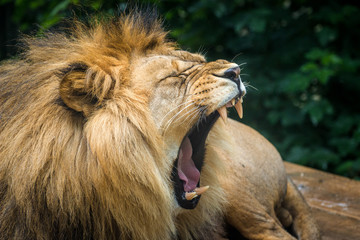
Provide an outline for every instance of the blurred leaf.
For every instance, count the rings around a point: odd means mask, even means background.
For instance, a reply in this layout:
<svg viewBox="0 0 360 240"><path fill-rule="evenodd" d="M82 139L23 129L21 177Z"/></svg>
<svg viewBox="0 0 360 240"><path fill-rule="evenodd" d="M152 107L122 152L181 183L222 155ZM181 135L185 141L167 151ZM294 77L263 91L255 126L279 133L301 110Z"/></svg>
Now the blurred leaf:
<svg viewBox="0 0 360 240"><path fill-rule="evenodd" d="M310 72L317 71L319 70L319 66L313 62L307 62L307 63L302 66L301 66L300 70L303 72L307 73Z"/></svg>
<svg viewBox="0 0 360 240"><path fill-rule="evenodd" d="M282 112L281 121L282 125L286 127L286 126L299 125L303 122L304 117L301 112L297 109L293 108L289 108Z"/></svg>
<svg viewBox="0 0 360 240"><path fill-rule="evenodd" d="M349 160L344 162L340 164L336 167L335 172L338 174L344 175L350 177L357 177L358 181L360 178L359 179L360 167L360 157L359 159L353 160Z"/></svg>
<svg viewBox="0 0 360 240"><path fill-rule="evenodd" d="M355 152L355 151L359 145L360 142L356 141L355 139L349 138L334 138L330 140L330 144L332 145L338 150L340 157L344 157L351 153Z"/></svg>
<svg viewBox="0 0 360 240"><path fill-rule="evenodd" d="M311 121L314 125L318 125L321 120L326 116L324 115L330 115L334 112L333 108L330 103L326 100L321 99L316 101L311 101L305 105L305 106L303 110L305 113L309 114Z"/></svg>
<svg viewBox="0 0 360 240"><path fill-rule="evenodd" d="M300 146L296 146L292 147L288 155L287 156L286 160L294 163L303 164L307 164L308 161L306 157L309 153L310 155L310 150Z"/></svg>
<svg viewBox="0 0 360 240"><path fill-rule="evenodd" d="M337 167L336 167L335 171L339 174L344 174L351 171L354 165L354 162L352 161L347 161L342 163Z"/></svg>
<svg viewBox="0 0 360 240"><path fill-rule="evenodd" d="M360 122L359 124L355 131L354 132L354 136L353 134L354 139L358 142L360 142Z"/></svg>
<svg viewBox="0 0 360 240"><path fill-rule="evenodd" d="M217 16L219 18L223 17L226 13L227 12L227 8L225 4L221 2L218 2L217 6L216 4L215 12L215 16Z"/></svg>
<svg viewBox="0 0 360 240"><path fill-rule="evenodd" d="M50 16L54 16L58 14L60 13L58 12L65 10L68 6L70 4L70 0L63 0L63 1L57 4L52 10L49 15ZM53 22L56 23L56 21Z"/></svg>
<svg viewBox="0 0 360 240"><path fill-rule="evenodd" d="M353 127L355 122L356 124L357 122L355 121L357 120L352 117L348 115L340 115L332 124L331 132L332 132L334 137L335 136L347 135ZM358 129L360 130L360 128ZM359 132L360 135L360 131Z"/></svg>
<svg viewBox="0 0 360 240"><path fill-rule="evenodd" d="M289 161L290 161L301 164L319 168L325 170L327 169L330 164L336 164L340 162L339 158L332 152L326 149L321 148L309 150L311 149L309 149L298 147L293 147L290 152L289 157Z"/></svg>
<svg viewBox="0 0 360 240"><path fill-rule="evenodd" d="M55 16L51 18L48 18L44 21L42 25L43 29L44 30L48 29L55 24L60 20L60 17L56 16Z"/></svg>
<svg viewBox="0 0 360 240"><path fill-rule="evenodd" d="M264 31L266 27L266 20L262 18L251 18L250 23L249 21L249 26L250 30L256 33L260 33L264 32Z"/></svg>
<svg viewBox="0 0 360 240"><path fill-rule="evenodd" d="M305 54L307 55L305 55L308 60L312 60L315 61L321 59L323 56L328 54L328 51L324 51L324 50L317 48L315 48L310 51Z"/></svg>
<svg viewBox="0 0 360 240"><path fill-rule="evenodd" d="M334 75L335 73L335 71L331 69L323 68L322 69L318 69L320 70L314 73L314 74L316 78L321 84L325 84L329 81L330 77Z"/></svg>
<svg viewBox="0 0 360 240"><path fill-rule="evenodd" d="M300 73L296 72L288 76L287 80L282 83L283 90L290 93L298 92L302 92L306 90L310 85L312 81L312 79Z"/></svg>
<svg viewBox="0 0 360 240"><path fill-rule="evenodd" d="M334 66L338 65L342 63L342 59L335 54L331 53L329 53L324 55L323 55L321 59L321 63L325 66L330 66L330 65Z"/></svg>
<svg viewBox="0 0 360 240"><path fill-rule="evenodd" d="M333 41L337 38L337 32L335 30L328 27L323 27L318 33L317 31L317 36L319 41L322 46L326 46L329 43Z"/></svg>

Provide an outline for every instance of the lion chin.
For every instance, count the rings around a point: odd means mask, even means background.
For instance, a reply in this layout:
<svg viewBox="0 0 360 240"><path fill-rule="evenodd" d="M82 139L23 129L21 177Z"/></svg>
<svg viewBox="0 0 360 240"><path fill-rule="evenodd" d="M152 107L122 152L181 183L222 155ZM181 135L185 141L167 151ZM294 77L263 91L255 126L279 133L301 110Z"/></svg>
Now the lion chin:
<svg viewBox="0 0 360 240"><path fill-rule="evenodd" d="M175 43L168 40L159 22L153 13L134 11L130 14L103 20L95 20L87 25L75 21L72 29L65 33L50 33L41 38L24 38L25 50L19 58L6 61L0 67L0 239L238 239L242 237L249 239L319 239L319 233L309 208L285 172L280 156L271 144L258 133L245 125L227 119L227 109L234 107L241 118L243 114L242 104L246 90L240 78L240 69L237 64L222 60L207 62L203 56L179 50Z"/></svg>

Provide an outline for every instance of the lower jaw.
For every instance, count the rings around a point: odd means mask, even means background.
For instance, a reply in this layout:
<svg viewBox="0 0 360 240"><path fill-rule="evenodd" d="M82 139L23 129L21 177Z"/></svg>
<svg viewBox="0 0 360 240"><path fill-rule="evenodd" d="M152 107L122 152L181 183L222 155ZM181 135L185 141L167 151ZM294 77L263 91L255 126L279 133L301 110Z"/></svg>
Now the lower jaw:
<svg viewBox="0 0 360 240"><path fill-rule="evenodd" d="M206 141L208 134L215 123L218 119L220 115L217 111L215 111L207 117L195 125L191 131L187 135L190 139L193 149L192 160L193 158L196 168L201 172L202 168L205 154L205 149ZM173 184L177 202L178 202L179 206L185 209L194 209L200 201L201 195L196 196L190 200L187 200L186 195L186 191L185 193L183 183L179 178L177 169L178 163L178 158L173 165L172 176ZM197 185L197 187L200 187L200 180Z"/></svg>

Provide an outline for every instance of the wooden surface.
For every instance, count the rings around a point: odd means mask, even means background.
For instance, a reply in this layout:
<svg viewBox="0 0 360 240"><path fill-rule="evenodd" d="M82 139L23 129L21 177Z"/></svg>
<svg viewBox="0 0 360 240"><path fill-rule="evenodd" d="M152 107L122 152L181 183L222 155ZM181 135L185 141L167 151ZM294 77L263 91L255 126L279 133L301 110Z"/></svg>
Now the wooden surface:
<svg viewBox="0 0 360 240"><path fill-rule="evenodd" d="M322 240L360 240L360 181L351 180L346 178L305 167L285 162L285 166L288 173L294 181L298 188L302 193L313 210L314 214L322 233Z"/></svg>

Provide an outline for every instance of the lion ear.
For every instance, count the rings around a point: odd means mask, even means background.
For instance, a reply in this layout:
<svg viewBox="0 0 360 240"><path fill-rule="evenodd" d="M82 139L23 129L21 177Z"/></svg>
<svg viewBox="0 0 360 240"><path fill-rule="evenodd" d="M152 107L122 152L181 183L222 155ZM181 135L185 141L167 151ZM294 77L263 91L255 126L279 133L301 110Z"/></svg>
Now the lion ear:
<svg viewBox="0 0 360 240"><path fill-rule="evenodd" d="M79 63L77 64L72 64L70 67L63 71L63 77L60 83L60 87L59 89L61 98L66 105L70 108L78 112L82 113L86 116L90 115L93 111L95 107L97 100L95 96L91 92L87 90L86 81L86 72L88 68L85 64Z"/></svg>

